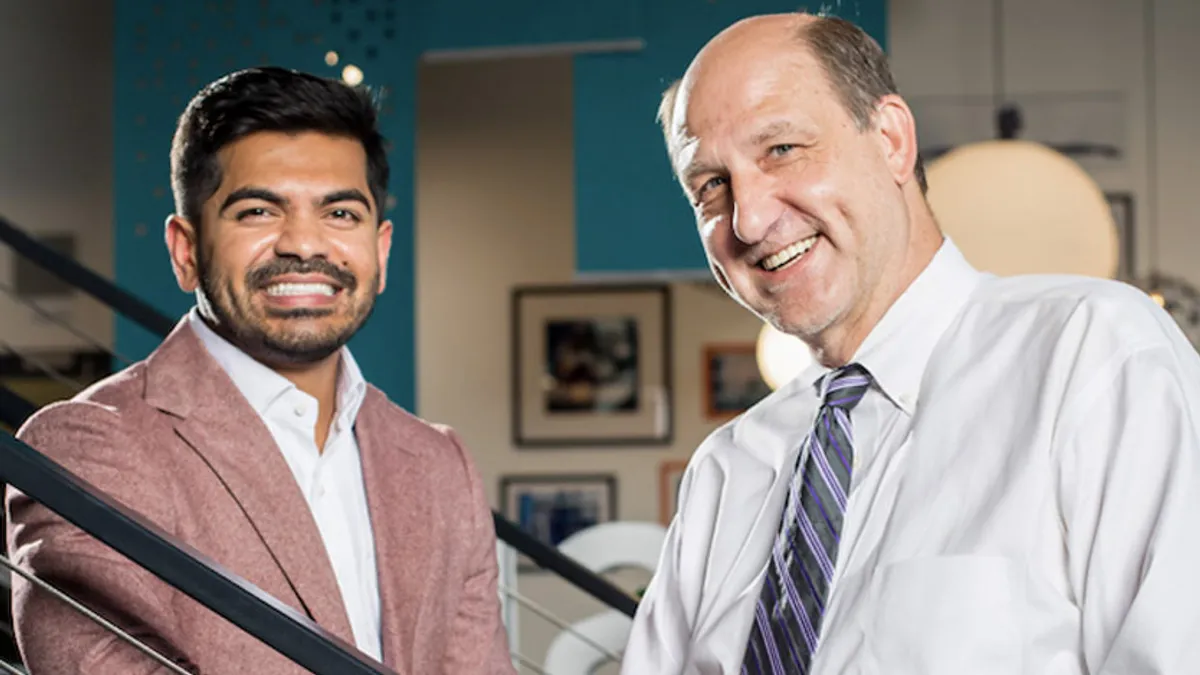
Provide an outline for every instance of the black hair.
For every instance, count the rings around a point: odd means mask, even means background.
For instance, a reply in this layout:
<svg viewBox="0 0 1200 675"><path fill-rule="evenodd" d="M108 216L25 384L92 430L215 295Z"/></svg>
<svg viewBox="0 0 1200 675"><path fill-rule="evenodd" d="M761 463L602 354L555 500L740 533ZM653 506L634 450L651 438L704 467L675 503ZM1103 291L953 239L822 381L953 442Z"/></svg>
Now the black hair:
<svg viewBox="0 0 1200 675"><path fill-rule="evenodd" d="M366 87L353 87L340 81L277 67L257 67L231 73L207 85L192 99L179 119L170 154L172 188L177 212L199 229L202 204L216 192L222 179L217 153L231 143L257 132L270 131L287 133L316 132L358 140L366 152L368 183L380 218L385 205L389 175L386 142L377 127L376 103Z"/></svg>

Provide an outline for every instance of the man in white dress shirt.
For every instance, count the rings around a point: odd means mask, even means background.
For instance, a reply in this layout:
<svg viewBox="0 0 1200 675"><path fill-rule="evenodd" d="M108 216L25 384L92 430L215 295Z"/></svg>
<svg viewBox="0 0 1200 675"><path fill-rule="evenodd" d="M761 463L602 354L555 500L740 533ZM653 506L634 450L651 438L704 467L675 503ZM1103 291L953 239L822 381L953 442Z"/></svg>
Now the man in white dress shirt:
<svg viewBox="0 0 1200 675"><path fill-rule="evenodd" d="M791 14L748 18L726 29L700 51L682 79L666 90L660 112L668 152L695 215L711 268L721 286L750 311L809 344L818 363L704 441L690 462L659 566L639 609L622 666L626 675L765 673L925 675L1191 673L1200 669L1200 359L1168 316L1141 292L1116 282L1063 276L999 278L975 270L938 228L927 203L912 114L898 94L881 48L857 27L838 19Z"/></svg>

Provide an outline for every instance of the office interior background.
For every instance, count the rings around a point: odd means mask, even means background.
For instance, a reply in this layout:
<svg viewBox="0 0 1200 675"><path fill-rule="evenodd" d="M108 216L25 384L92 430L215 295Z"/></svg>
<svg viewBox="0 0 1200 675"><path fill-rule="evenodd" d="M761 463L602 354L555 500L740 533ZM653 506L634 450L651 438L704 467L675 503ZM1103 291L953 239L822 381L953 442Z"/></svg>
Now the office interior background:
<svg viewBox="0 0 1200 675"><path fill-rule="evenodd" d="M712 34L741 15L796 9L796 1L650 0L491 3L468 0L194 0L0 0L0 216L177 319L191 304L174 286L163 240L163 222L172 209L167 154L176 117L201 85L235 68L271 63L363 83L381 92L384 130L392 142L393 177L387 215L397 224L390 283L365 334L352 343L368 378L421 417L454 426L479 464L493 508L552 545L595 525L616 521L666 526L682 466L706 435L763 396L804 357L791 345L763 344L763 324L713 285L687 203L673 180L654 117L659 94ZM888 51L901 91L916 112L922 149L931 165L997 137L999 109L1012 104L1022 117L1018 137L1051 149L1065 164L1039 164L1048 189L990 197L1009 184L974 167L931 170L931 196L951 235L979 266L996 271L1078 272L1122 278L1166 303L1190 335L1197 328L1200 242L1200 138L1193 123L1199 105L1200 3L1189 0L841 0L824 8L862 24ZM0 245L0 381L40 406L152 350L158 338ZM521 593L570 624L606 611L600 602L517 559L510 578ZM562 629L525 605L513 609L516 649L543 666ZM634 596L644 585L657 550L628 551L630 561L605 575Z"/></svg>

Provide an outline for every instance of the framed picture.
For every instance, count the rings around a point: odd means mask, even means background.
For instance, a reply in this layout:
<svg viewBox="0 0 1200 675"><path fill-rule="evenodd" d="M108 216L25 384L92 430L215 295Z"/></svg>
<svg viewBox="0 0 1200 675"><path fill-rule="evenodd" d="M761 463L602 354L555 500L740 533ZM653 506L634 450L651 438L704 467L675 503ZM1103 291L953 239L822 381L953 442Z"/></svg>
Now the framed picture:
<svg viewBox="0 0 1200 675"><path fill-rule="evenodd" d="M500 492L505 517L517 524L522 530L548 545L555 546L576 532L598 524L616 520L616 478L611 474L600 475L514 475L501 477ZM517 568L526 571L539 569L527 558L521 555Z"/></svg>
<svg viewBox="0 0 1200 675"><path fill-rule="evenodd" d="M1119 247L1119 253L1117 279L1127 281L1136 279L1136 245L1135 212L1134 197L1129 193L1105 193L1105 197L1112 211L1113 218L1117 228Z"/></svg>
<svg viewBox="0 0 1200 675"><path fill-rule="evenodd" d="M665 526L669 525L677 509L680 483L688 463L687 460L672 459L662 462L659 467L659 521Z"/></svg>
<svg viewBox="0 0 1200 675"><path fill-rule="evenodd" d="M728 419L746 410L770 393L770 388L761 376L756 357L755 343L714 344L704 347L702 368L704 392L704 407L705 417L711 420Z"/></svg>
<svg viewBox="0 0 1200 675"><path fill-rule="evenodd" d="M666 285L590 286L525 287L514 289L512 302L513 354L513 437L517 447L644 445L668 444L672 440L670 294Z"/></svg>

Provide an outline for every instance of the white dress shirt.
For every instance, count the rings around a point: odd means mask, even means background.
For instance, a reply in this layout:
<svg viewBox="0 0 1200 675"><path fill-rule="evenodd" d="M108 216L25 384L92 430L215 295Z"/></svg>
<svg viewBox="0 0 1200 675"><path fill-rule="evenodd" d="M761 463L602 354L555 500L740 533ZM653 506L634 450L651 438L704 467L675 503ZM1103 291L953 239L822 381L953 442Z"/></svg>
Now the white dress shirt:
<svg viewBox="0 0 1200 675"><path fill-rule="evenodd" d="M331 563L358 649L377 660L381 659L380 608L375 548L354 424L366 392L366 383L348 348L341 349L336 411L323 451L319 451L315 439L318 406L315 398L299 390L290 381L253 359L212 331L193 309L188 322L216 361L221 365L268 428L311 509Z"/></svg>
<svg viewBox="0 0 1200 675"><path fill-rule="evenodd" d="M872 331L853 360L867 367L876 383L851 414L854 436L853 477L820 641L808 675L1098 675L1200 673L1200 462L1200 359L1169 316L1138 290L1115 282L1064 276L993 277L973 270L948 239L932 262ZM828 370L816 365L713 434L697 450L682 481L679 510L633 627L622 667L623 675L739 674L769 554L800 447L820 405L813 383Z"/></svg>

